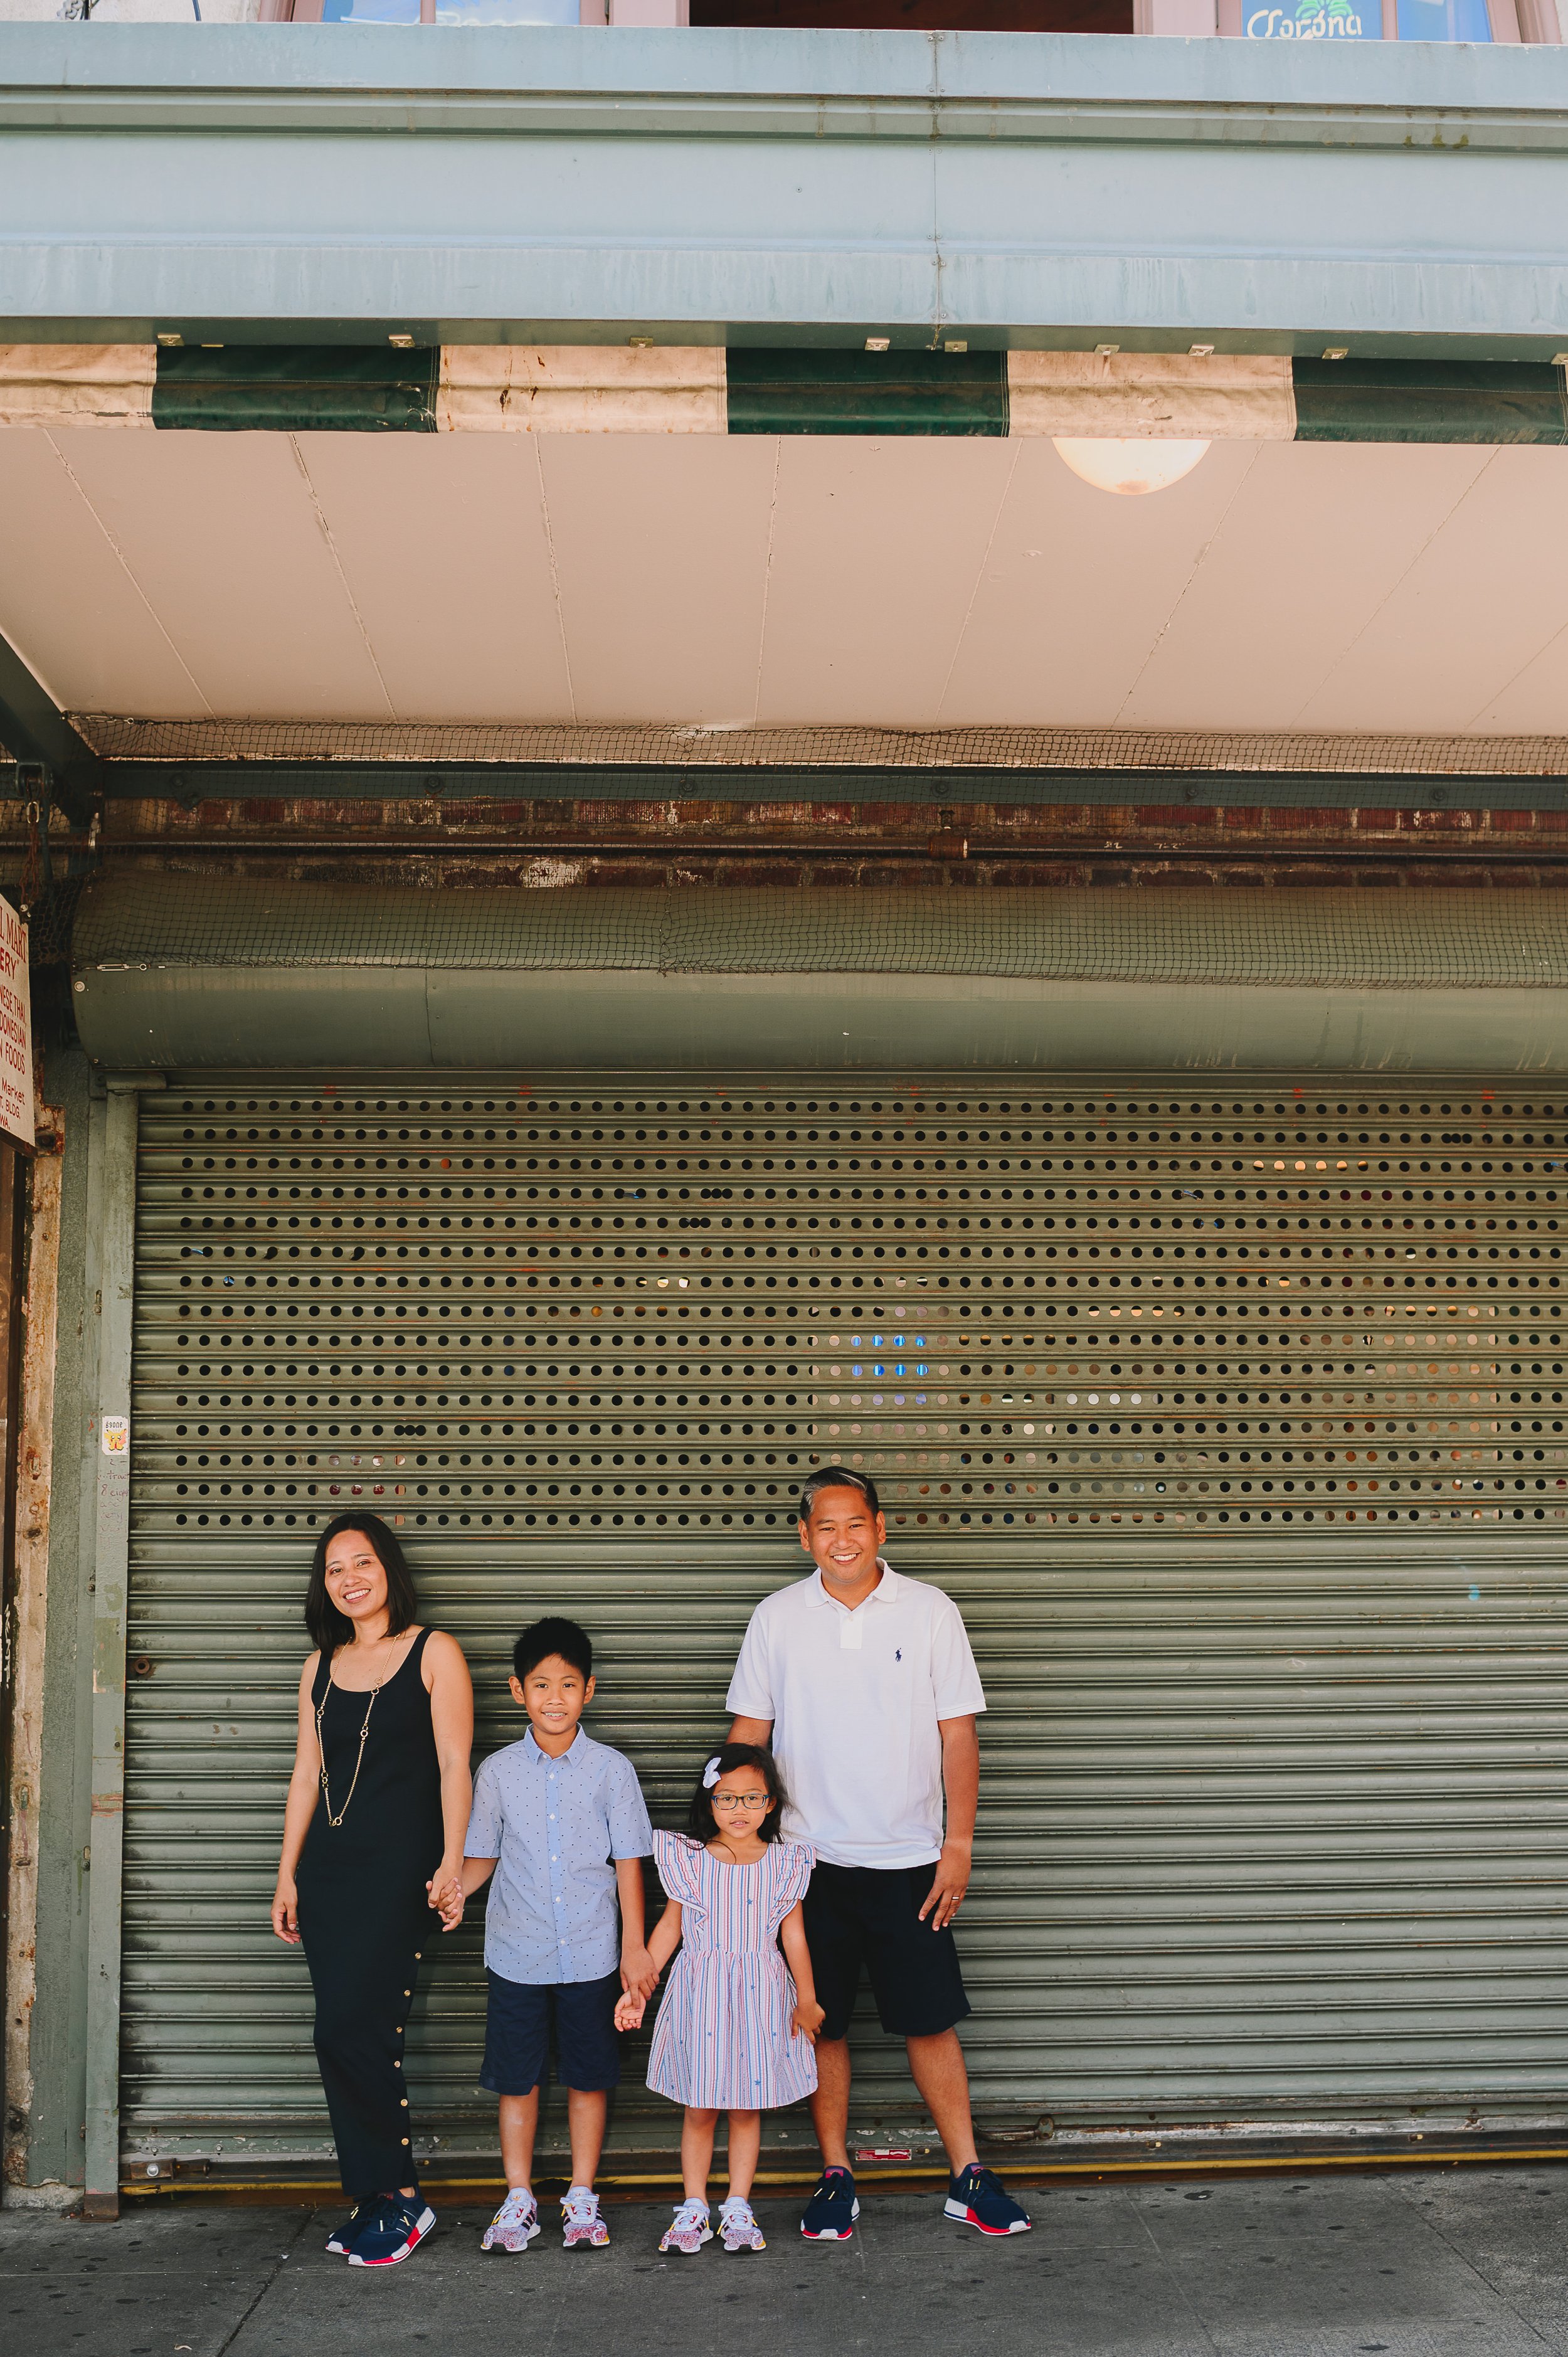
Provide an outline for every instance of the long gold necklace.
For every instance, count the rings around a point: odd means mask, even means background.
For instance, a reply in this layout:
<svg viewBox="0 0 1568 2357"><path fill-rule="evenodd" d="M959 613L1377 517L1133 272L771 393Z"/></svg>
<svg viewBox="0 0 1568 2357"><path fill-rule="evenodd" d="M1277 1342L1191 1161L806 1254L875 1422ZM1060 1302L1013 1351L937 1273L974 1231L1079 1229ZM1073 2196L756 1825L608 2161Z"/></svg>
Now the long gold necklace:
<svg viewBox="0 0 1568 2357"><path fill-rule="evenodd" d="M315 1721L320 1763L319 1779L323 1804L328 1825L335 1830L341 1826L352 1800L362 1764L374 1703L386 1681L383 1677L369 1689L365 1717L360 1729L358 1756L349 1792L339 1811L334 1815L331 1806L322 1729L326 1699L332 1687L329 1662L327 1686L316 1709Z"/></svg>

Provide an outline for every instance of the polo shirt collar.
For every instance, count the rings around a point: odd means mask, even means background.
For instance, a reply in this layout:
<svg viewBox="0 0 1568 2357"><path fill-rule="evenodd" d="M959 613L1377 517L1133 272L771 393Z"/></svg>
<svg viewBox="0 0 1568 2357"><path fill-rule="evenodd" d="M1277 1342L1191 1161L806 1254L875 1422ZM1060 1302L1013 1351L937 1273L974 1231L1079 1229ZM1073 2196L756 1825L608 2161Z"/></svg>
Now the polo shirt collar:
<svg viewBox="0 0 1568 2357"><path fill-rule="evenodd" d="M531 1725L522 1739L522 1747L528 1764L557 1768L577 1762L579 1754L585 1754L593 1747L579 1723L572 1744L564 1753L556 1758L544 1754L538 1744Z"/></svg>
<svg viewBox="0 0 1568 2357"><path fill-rule="evenodd" d="M882 1576L876 1586L854 1610L877 1601L894 1601L901 1582L886 1559L878 1557L878 1565ZM847 1613L851 1609L841 1604L827 1593L820 1566L815 1567L805 1584L809 1592L803 1600L808 1609L832 1607Z"/></svg>

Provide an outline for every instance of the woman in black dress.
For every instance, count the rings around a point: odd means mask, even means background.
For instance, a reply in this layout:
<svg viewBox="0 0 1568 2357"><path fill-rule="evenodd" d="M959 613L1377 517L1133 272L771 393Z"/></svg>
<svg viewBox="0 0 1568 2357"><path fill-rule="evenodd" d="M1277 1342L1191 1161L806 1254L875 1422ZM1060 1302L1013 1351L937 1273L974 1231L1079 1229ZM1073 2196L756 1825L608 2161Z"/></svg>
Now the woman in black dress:
<svg viewBox="0 0 1568 2357"><path fill-rule="evenodd" d="M300 1677L297 1744L271 1920L279 1938L304 1945L316 1998L315 2046L351 2213L326 2246L358 2266L391 2266L408 2256L435 2223L418 2190L403 2072L404 2028L435 1909L448 1930L462 1912L449 1888L460 1874L471 1799L472 1691L467 1662L453 1637L418 1625L412 1580L396 1537L379 1516L349 1513L332 1520L319 1538L305 1609L316 1646Z"/></svg>

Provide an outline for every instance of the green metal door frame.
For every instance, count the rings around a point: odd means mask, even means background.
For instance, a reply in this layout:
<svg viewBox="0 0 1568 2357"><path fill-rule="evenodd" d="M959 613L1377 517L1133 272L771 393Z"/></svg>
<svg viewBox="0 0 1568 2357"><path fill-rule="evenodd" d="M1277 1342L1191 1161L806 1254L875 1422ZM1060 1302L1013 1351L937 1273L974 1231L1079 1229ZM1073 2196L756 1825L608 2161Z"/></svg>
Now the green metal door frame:
<svg viewBox="0 0 1568 2357"><path fill-rule="evenodd" d="M96 1410L88 1422L82 1466L83 1543L93 1559L91 1830L88 1856L89 1873L84 2213L91 2219L113 2220L119 2211L120 2039L124 1761L124 1705L129 1529L129 1432L134 1266L135 1177L139 1092L165 1087L163 1077L112 1074L102 1101L92 1104L90 1136L87 1296L97 1320ZM118 1450L105 1446L114 1419L124 1419Z"/></svg>

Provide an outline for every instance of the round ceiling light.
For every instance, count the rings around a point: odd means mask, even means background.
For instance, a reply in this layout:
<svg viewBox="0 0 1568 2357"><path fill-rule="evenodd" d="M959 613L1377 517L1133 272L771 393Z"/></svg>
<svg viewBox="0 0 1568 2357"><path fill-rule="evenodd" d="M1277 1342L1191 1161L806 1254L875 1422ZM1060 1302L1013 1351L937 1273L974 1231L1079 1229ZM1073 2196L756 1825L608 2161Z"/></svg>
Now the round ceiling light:
<svg viewBox="0 0 1568 2357"><path fill-rule="evenodd" d="M1133 439L1053 437L1057 451L1074 474L1096 489L1122 495L1138 495L1168 488L1194 470L1210 446L1208 439Z"/></svg>

